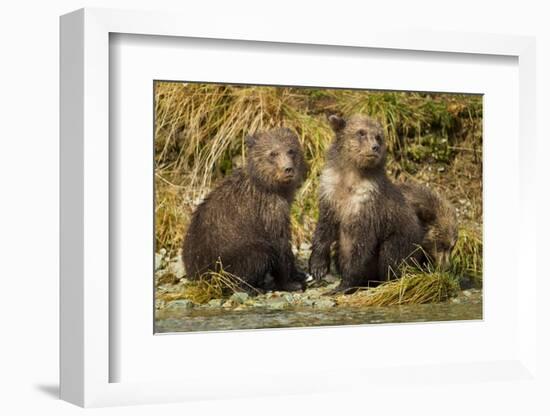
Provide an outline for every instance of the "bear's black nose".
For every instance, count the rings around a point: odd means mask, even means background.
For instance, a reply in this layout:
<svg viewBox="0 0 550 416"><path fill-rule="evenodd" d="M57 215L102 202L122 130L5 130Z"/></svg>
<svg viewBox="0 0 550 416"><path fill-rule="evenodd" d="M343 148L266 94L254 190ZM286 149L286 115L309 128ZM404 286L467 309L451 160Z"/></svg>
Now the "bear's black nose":
<svg viewBox="0 0 550 416"><path fill-rule="evenodd" d="M379 144L373 144L372 146L372 150L376 152L378 152L380 148Z"/></svg>
<svg viewBox="0 0 550 416"><path fill-rule="evenodd" d="M294 173L294 168L290 167L286 167L288 168L285 168L284 172L286 173L284 174L290 174Z"/></svg>

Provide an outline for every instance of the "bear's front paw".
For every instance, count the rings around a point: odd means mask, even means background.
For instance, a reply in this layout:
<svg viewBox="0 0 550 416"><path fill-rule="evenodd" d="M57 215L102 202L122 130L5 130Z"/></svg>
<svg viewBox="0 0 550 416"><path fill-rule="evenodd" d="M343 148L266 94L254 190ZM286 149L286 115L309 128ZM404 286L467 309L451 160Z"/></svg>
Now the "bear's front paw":
<svg viewBox="0 0 550 416"><path fill-rule="evenodd" d="M292 275L291 281L299 282L303 283L307 281L307 277L308 277L306 273L296 270L295 270Z"/></svg>
<svg viewBox="0 0 550 416"><path fill-rule="evenodd" d="M329 265L326 261L312 260L309 267L310 271L310 273L314 279L318 281L324 278L327 274L329 270Z"/></svg>

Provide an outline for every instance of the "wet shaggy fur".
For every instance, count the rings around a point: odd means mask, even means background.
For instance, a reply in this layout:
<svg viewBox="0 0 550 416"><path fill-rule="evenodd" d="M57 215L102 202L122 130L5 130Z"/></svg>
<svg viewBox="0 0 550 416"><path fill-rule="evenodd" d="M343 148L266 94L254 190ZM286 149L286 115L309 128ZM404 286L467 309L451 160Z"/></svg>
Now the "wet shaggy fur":
<svg viewBox="0 0 550 416"><path fill-rule="evenodd" d="M319 219L312 242L312 252L309 263L310 272L316 280L327 275L331 260L331 246L335 243L338 267L343 279L339 290L368 285L377 281L383 281L394 277L400 264L411 257L420 258L418 247L422 241L423 229L417 216L399 188L388 179L385 170L386 146L383 128L376 120L362 115L356 115L346 120L337 116L331 116L329 120L335 132L335 138L328 151L326 164L321 175L319 193Z"/></svg>
<svg viewBox="0 0 550 416"><path fill-rule="evenodd" d="M426 254L429 258L423 260L428 260L439 269L444 270L448 268L450 261L450 254L456 243L458 236L458 226L456 214L454 207L445 198L429 188L417 183L408 182L398 185L408 204L412 206L421 222L423 229L423 235L422 246Z"/></svg>
<svg viewBox="0 0 550 416"><path fill-rule="evenodd" d="M215 270L218 259L225 270L243 279L247 284L262 290L266 280L272 279L278 290L297 290L303 288L305 275L297 270L290 242L290 208L295 192L305 179L307 168L298 138L293 132L283 127L249 136L246 141L248 152L247 165L242 169L237 169L217 186L197 208L193 215L184 240L182 253L184 264L190 278L195 278L210 270Z"/></svg>

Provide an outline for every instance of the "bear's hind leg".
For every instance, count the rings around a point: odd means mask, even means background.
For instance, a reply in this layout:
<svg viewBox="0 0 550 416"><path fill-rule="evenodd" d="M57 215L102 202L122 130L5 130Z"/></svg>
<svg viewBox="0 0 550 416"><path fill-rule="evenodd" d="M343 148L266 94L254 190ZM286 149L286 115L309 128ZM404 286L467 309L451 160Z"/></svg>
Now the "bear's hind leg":
<svg viewBox="0 0 550 416"><path fill-rule="evenodd" d="M422 251L414 244L409 239L398 235L396 235L383 242L380 246L378 262L378 278L382 281L392 280L400 277L399 272L400 267L414 259L419 260L422 253Z"/></svg>
<svg viewBox="0 0 550 416"><path fill-rule="evenodd" d="M267 273L271 273L273 266L273 251L267 243L260 241L244 245L233 249L231 253L225 253L222 259L223 269L236 276L243 281L240 284L241 288L248 293L253 294L264 291Z"/></svg>

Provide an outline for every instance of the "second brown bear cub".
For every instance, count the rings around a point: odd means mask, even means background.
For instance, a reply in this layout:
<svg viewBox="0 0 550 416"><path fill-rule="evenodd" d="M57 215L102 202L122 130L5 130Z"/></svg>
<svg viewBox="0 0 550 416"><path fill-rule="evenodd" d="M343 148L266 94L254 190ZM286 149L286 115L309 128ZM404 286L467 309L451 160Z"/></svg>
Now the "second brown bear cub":
<svg viewBox="0 0 550 416"><path fill-rule="evenodd" d="M404 196L408 204L413 207L420 221L424 231L422 247L427 258L422 261L431 264L438 268L444 270L450 266L451 253L457 241L458 235L458 224L455 210L451 203L441 195L427 187L418 183L411 182L407 182L398 185Z"/></svg>
<svg viewBox="0 0 550 416"><path fill-rule="evenodd" d="M319 220L314 234L309 265L311 273L315 279L321 279L329 270L332 243L336 243L338 265L343 279L338 290L368 285L370 281L388 280L403 261L411 257L420 260L421 252L418 248L423 241L423 228L413 208L407 202L399 187L392 183L385 172L385 164L387 147L382 127L375 119L361 115L355 115L346 120L335 115L328 117L336 137L328 150L326 164L321 175L319 190Z"/></svg>
<svg viewBox="0 0 550 416"><path fill-rule="evenodd" d="M209 270L215 270L219 260L225 270L241 278L250 286L262 289L268 275L272 277L277 289L289 291L303 289L306 275L297 270L291 246L290 208L295 193L306 177L307 167L298 138L293 132L285 128L279 128L247 137L246 142L248 150L247 166L236 170L219 184L196 209L193 215L183 243L183 261L190 278L195 278Z"/></svg>

